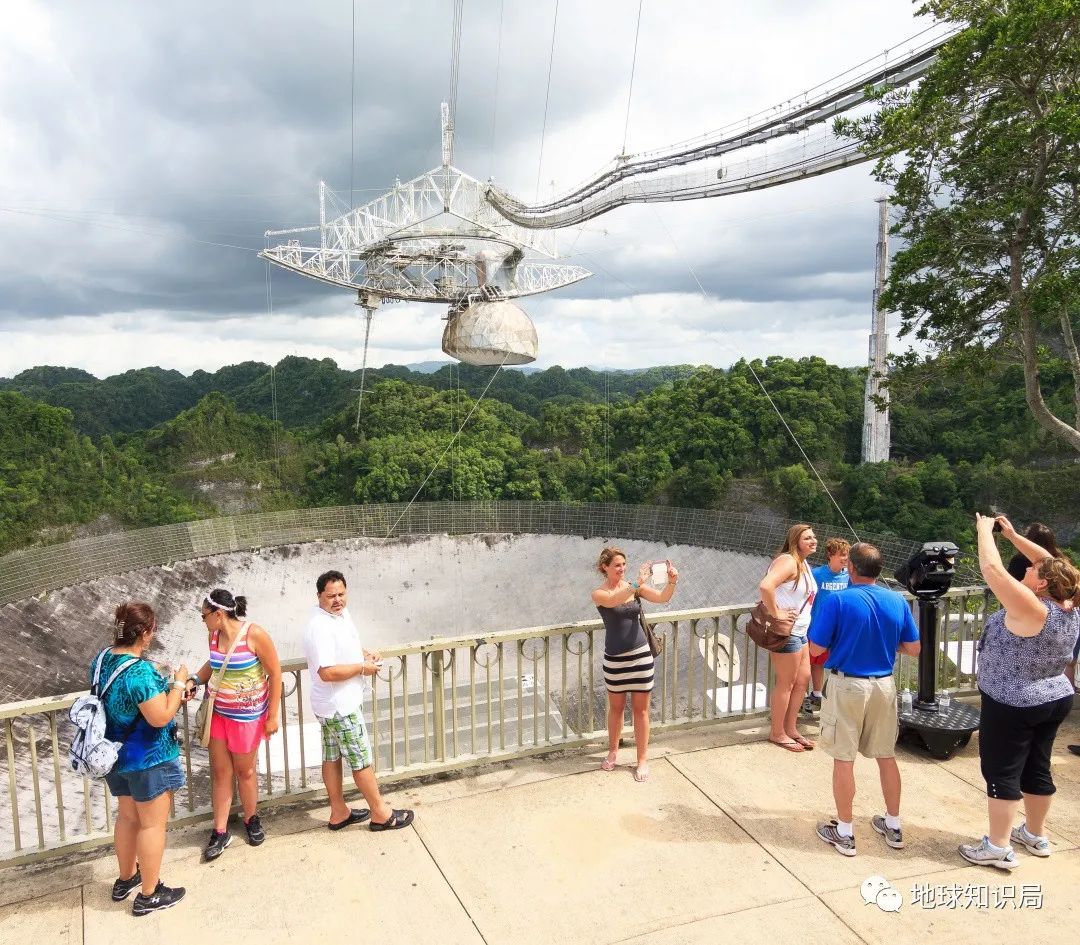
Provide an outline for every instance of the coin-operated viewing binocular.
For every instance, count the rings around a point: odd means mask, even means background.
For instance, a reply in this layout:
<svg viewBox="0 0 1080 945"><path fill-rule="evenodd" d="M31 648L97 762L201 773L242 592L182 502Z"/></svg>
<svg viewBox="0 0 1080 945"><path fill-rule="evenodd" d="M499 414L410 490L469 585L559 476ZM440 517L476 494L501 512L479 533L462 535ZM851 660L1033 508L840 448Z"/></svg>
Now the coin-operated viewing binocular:
<svg viewBox="0 0 1080 945"><path fill-rule="evenodd" d="M957 545L947 541L925 543L920 551L916 552L907 562L896 570L894 578L919 599L935 599L944 595L950 588L955 572L955 560L959 552Z"/></svg>

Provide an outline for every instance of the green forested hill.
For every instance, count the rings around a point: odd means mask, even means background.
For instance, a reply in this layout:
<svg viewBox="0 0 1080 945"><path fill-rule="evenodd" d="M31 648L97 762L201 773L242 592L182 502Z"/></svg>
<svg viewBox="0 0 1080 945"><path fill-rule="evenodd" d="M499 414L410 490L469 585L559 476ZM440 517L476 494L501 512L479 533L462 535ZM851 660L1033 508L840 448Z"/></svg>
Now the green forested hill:
<svg viewBox="0 0 1080 945"><path fill-rule="evenodd" d="M270 365L249 361L210 373L198 370L189 377L172 370L150 367L130 371L101 380L81 370L55 367L34 367L0 383L0 390L13 390L38 401L69 409L79 431L93 437L137 432L167 421L214 391L232 398L242 411L261 414L269 419L275 416L287 427L313 426L355 402L361 372L340 369L332 359L313 360L289 355L276 365L272 377ZM691 367L677 366L630 372L599 372L584 368L567 371L559 367L531 373L511 370L500 372L487 395L536 417L543 403L556 396L597 403L646 391L690 373ZM490 378L490 370L450 364L429 375L392 365L368 371L364 383L369 389L381 380L401 380L441 390L459 388L478 397Z"/></svg>
<svg viewBox="0 0 1080 945"><path fill-rule="evenodd" d="M491 369L446 367L427 375L392 366L368 373L359 430L356 421L357 376L326 360L287 358L275 366L273 388L268 366L250 362L188 377L152 367L101 380L71 369L35 368L1 384L0 403L0 552L32 541L64 538L72 528L106 515L129 527L229 512L410 499L426 480L420 499L539 499L721 506L736 479L754 479L781 513L827 524L842 521L744 361L727 370L678 367L626 374L555 368L531 374L501 371L484 401L474 400L491 378ZM1044 518L1070 538L1080 520L1080 465L1029 421L1017 371L934 361L906 363L893 377L893 463L860 466L864 371L835 367L816 357L795 360L775 357L753 363L769 394L854 525L916 539L970 540L972 510L999 506L1022 522ZM1050 375L1046 393L1068 403L1068 374ZM470 422L449 452L453 432L472 411Z"/></svg>
<svg viewBox="0 0 1080 945"><path fill-rule="evenodd" d="M163 479L149 471L130 451L117 448L107 436L98 444L75 431L69 411L36 402L13 392L0 392L0 551L32 542L44 529L80 525L106 514L129 526L161 524L195 518L200 510L172 490Z"/></svg>

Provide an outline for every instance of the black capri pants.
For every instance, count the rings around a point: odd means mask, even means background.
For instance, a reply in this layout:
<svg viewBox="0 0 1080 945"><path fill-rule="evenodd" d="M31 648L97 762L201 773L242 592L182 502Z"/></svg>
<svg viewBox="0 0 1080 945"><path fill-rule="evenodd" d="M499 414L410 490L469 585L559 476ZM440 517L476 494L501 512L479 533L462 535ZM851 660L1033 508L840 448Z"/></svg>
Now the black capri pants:
<svg viewBox="0 0 1080 945"><path fill-rule="evenodd" d="M980 750L981 772L987 783L987 797L1006 800L1021 800L1023 795L1048 796L1057 791L1052 778L1050 760L1054 741L1059 727L1072 709L1073 695L1031 707L1013 707L997 701L981 690Z"/></svg>

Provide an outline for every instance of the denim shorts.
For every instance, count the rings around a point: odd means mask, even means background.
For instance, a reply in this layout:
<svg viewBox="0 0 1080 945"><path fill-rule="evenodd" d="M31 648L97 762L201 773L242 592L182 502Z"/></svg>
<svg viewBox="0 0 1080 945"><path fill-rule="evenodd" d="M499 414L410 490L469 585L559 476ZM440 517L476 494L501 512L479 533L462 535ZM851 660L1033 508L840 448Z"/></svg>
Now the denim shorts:
<svg viewBox="0 0 1080 945"><path fill-rule="evenodd" d="M807 644L807 637L791 635L786 643L777 649L771 651L775 653L784 654L796 653L802 650Z"/></svg>
<svg viewBox="0 0 1080 945"><path fill-rule="evenodd" d="M111 771L106 777L106 782L110 791L114 797L130 796L137 802L145 802L152 801L166 791L175 791L185 785L185 775L178 759L173 759L146 769L126 772Z"/></svg>

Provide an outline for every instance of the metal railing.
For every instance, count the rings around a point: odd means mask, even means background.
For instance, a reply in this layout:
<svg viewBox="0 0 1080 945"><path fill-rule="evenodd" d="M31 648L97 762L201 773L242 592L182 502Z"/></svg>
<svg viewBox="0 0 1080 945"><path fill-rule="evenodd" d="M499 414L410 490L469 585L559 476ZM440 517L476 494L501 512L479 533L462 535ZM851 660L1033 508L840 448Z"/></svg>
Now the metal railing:
<svg viewBox="0 0 1080 945"><path fill-rule="evenodd" d="M602 674L603 627L599 620L432 641L387 649L365 706L379 780L386 783L547 752L579 748L606 737L606 702ZM0 802L0 863L25 863L110 843L115 804L104 783L81 777L69 770L65 754L71 731L67 711L81 693L0 705L4 747L0 764L0 785L7 780L7 798ZM767 713L771 681L768 658L742 632L749 604L660 613L648 616L666 645L658 660L652 704L653 729L664 731ZM306 701L307 671L303 661L285 662L280 734L262 746L259 757L262 806L292 803L322 796L320 734ZM937 685L963 695L975 692L976 644L988 610L982 588L953 589L942 603ZM192 745L194 707L184 706L178 718L187 785L174 796L173 821L180 825L210 818L207 750ZM899 684L913 686L918 661L901 656L896 669Z"/></svg>

